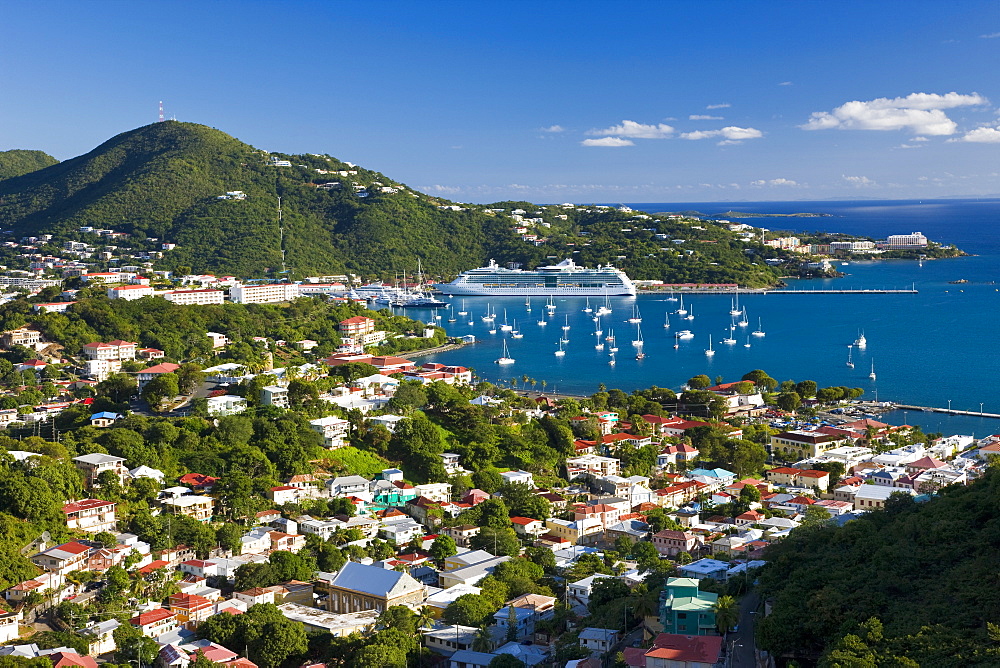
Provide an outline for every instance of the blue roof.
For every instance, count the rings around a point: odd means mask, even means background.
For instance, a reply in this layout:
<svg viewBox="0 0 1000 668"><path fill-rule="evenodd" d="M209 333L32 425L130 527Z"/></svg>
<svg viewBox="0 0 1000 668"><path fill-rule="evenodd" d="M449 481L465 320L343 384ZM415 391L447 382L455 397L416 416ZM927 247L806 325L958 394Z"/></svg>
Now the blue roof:
<svg viewBox="0 0 1000 668"><path fill-rule="evenodd" d="M332 581L332 585L370 594L377 596L384 597L405 578L412 579L406 574L376 566L374 566L348 561Z"/></svg>
<svg viewBox="0 0 1000 668"><path fill-rule="evenodd" d="M119 414L112 412L105 411L91 415L91 420L98 419L107 419L116 420L120 418Z"/></svg>
<svg viewBox="0 0 1000 668"><path fill-rule="evenodd" d="M720 478L735 478L736 474L720 468L711 469L711 470L698 468L690 472L690 475L698 475L706 477Z"/></svg>

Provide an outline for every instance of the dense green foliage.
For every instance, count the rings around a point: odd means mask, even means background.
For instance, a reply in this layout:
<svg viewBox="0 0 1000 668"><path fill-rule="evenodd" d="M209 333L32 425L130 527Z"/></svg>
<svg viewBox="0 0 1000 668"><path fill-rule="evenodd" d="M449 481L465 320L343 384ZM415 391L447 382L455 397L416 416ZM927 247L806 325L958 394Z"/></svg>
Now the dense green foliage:
<svg viewBox="0 0 1000 668"><path fill-rule="evenodd" d="M14 149L0 152L0 180L19 176L45 168L58 163L56 159L42 151L34 150Z"/></svg>
<svg viewBox="0 0 1000 668"><path fill-rule="evenodd" d="M776 284L782 275L799 273L800 257L741 238L716 222L645 214L605 207L566 207L517 202L462 206L409 189L379 173L317 154L287 155L265 153L210 127L169 120L122 133L82 156L0 182L0 217L17 234L54 233L53 244L80 237L79 227L109 228L132 235L125 243L138 250L156 250L159 240L178 244L158 263L157 268L225 272L248 278L282 271L282 243L290 276L351 272L384 277L416 269L419 258L429 275L444 279L493 259L532 267L549 262L551 257L572 257L583 265L616 264L633 277L678 282L733 283L758 287ZM535 240L521 239L520 225L528 226ZM526 222L516 222L509 216L523 208ZM244 191L245 199L225 198L225 192ZM276 159L287 159L290 165L274 166ZM773 268L764 259L781 262ZM282 223L278 223L279 197Z"/></svg>
<svg viewBox="0 0 1000 668"><path fill-rule="evenodd" d="M907 496L892 497L885 510L872 512L839 528L825 524L800 529L767 549L768 566L760 574L761 595L773 602L773 612L758 624L760 645L771 652L814 659L825 651L824 666L920 665L925 666L996 666L1000 660L1000 646L986 625L1000 620L1000 598L996 586L996 546L1000 537L1000 472L991 468L983 479L968 486L945 487L928 503L917 503Z"/></svg>

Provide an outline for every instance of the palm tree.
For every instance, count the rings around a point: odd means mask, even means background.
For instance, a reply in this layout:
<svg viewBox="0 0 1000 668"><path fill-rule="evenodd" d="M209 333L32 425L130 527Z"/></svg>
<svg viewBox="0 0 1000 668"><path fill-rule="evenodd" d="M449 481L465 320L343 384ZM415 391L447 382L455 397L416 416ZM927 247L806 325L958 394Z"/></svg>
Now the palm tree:
<svg viewBox="0 0 1000 668"><path fill-rule="evenodd" d="M418 629L430 628L433 624L435 617L432 609L430 606L424 605L417 611L417 625Z"/></svg>
<svg viewBox="0 0 1000 668"><path fill-rule="evenodd" d="M473 640L472 647L472 651L483 652L488 652L492 651L492 636L486 627L480 627L477 631Z"/></svg>
<svg viewBox="0 0 1000 668"><path fill-rule="evenodd" d="M719 631L724 634L728 633L737 623L739 618L739 610L733 597L727 595L723 595L718 597L717 601L712 605L712 610L716 617L716 625Z"/></svg>

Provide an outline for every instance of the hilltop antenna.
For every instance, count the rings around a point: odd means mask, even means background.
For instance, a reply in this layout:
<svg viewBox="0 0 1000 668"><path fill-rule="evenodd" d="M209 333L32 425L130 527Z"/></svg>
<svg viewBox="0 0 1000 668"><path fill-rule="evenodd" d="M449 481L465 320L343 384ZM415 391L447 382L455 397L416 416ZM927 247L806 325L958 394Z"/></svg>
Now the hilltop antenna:
<svg viewBox="0 0 1000 668"><path fill-rule="evenodd" d="M163 100L159 101L159 111L158 122L164 122L165 118L164 115Z"/></svg>

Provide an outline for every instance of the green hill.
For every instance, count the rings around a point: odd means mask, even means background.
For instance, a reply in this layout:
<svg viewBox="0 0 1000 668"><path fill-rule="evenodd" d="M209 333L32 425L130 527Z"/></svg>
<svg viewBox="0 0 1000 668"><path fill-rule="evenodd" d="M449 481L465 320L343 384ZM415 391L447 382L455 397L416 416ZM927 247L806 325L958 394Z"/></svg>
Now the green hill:
<svg viewBox="0 0 1000 668"><path fill-rule="evenodd" d="M380 173L321 154L287 155L263 152L222 132L202 125L168 121L121 133L84 155L0 181L0 224L18 235L54 234L46 252L59 253L64 241L81 239L81 226L130 233L129 239L114 241L122 250L157 251L161 241L178 245L155 263L155 268L232 274L245 278L273 276L282 271L282 241L278 219L279 196L284 227L284 261L291 277L348 272L385 278L416 270L419 258L426 275L449 280L461 271L483 265L489 259L533 267L571 256L584 266L612 263L634 278L681 282L737 283L753 287L774 286L781 276L799 274L799 256L741 239L718 223L660 215L651 216L613 207L540 205L523 202L455 206L452 202L415 191ZM774 268L762 259L776 257L786 264ZM19 269L19 254L2 260ZM95 236L84 240L97 246L108 242ZM226 198L230 191L242 191L246 198Z"/></svg>
<svg viewBox="0 0 1000 668"><path fill-rule="evenodd" d="M0 152L0 180L19 176L53 165L58 162L55 158L41 151L35 150L14 149Z"/></svg>
<svg viewBox="0 0 1000 668"><path fill-rule="evenodd" d="M810 665L819 658L819 666L1000 666L1000 615L1000 592L997 588L997 548L1000 543L1000 469L990 468L984 478L967 486L948 486L926 503L916 503L909 497L893 497L885 510L872 512L839 528L831 526L796 529L789 537L767 549L768 564L760 574L761 597L770 602L770 614L758 624L758 644L778 656L795 657L800 665Z"/></svg>
<svg viewBox="0 0 1000 668"><path fill-rule="evenodd" d="M167 265L252 276L280 268L281 260L277 207L281 196L288 265L300 274L352 271L372 275L415 270L418 256L430 273L450 274L469 268L516 239L506 224L476 211L441 211L438 201L407 189L381 174L343 163L329 156L267 154L214 129L195 124L166 121L122 133L84 155L0 183L0 220L17 234L51 233L70 238L81 225L127 232L140 240L151 237L179 244L168 256ZM227 191L245 191L246 200L217 199ZM291 167L271 166L272 158L292 161ZM339 189L319 189L318 183L339 182ZM365 187L366 197L356 195L354 184ZM395 188L399 192L382 192L382 188Z"/></svg>

